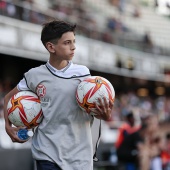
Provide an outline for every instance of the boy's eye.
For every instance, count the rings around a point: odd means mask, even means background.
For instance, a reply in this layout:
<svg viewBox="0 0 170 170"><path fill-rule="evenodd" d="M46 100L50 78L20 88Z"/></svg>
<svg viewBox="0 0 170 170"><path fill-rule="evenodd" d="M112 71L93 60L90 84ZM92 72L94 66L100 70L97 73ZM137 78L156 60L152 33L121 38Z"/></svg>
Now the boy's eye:
<svg viewBox="0 0 170 170"><path fill-rule="evenodd" d="M68 40L67 42L63 43L67 45L67 44L71 44L70 43Z"/></svg>
<svg viewBox="0 0 170 170"><path fill-rule="evenodd" d="M73 41L65 41L64 44L67 45L72 43L75 44L75 40Z"/></svg>

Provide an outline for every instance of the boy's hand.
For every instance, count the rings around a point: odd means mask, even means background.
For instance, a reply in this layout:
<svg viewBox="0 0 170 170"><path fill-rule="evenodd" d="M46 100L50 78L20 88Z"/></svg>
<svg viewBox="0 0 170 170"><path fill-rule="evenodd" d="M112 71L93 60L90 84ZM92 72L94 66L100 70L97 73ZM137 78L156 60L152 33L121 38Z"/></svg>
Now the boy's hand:
<svg viewBox="0 0 170 170"><path fill-rule="evenodd" d="M28 140L20 140L17 135L17 131L18 133L19 129L23 129L26 127L15 127L9 126L4 128L6 128L7 135L8 134L12 141L12 142L23 143L27 141Z"/></svg>
<svg viewBox="0 0 170 170"><path fill-rule="evenodd" d="M104 99L99 98L98 100L99 104L95 103L94 103L96 108L95 111L93 110L94 115L96 118L106 120L106 121L110 119L111 117L111 112L113 108L113 101L109 100L109 103L106 99L106 97L104 97Z"/></svg>

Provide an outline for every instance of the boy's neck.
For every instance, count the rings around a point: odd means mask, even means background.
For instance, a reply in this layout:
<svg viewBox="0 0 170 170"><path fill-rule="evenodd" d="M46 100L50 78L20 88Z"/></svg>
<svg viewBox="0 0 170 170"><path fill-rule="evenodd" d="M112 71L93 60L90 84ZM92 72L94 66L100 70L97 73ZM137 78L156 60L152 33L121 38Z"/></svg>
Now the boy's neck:
<svg viewBox="0 0 170 170"><path fill-rule="evenodd" d="M49 61L50 65L51 65L58 70L60 70L64 68L68 65L69 62L67 60L63 60L61 61L55 60L55 61L50 59Z"/></svg>

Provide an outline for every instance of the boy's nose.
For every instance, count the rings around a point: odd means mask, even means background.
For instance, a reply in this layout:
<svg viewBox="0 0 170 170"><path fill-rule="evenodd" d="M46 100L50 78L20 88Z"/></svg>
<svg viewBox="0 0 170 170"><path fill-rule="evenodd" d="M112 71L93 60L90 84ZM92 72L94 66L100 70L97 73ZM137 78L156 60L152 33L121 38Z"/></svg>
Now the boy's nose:
<svg viewBox="0 0 170 170"><path fill-rule="evenodd" d="M71 50L75 50L76 49L75 45L72 45Z"/></svg>

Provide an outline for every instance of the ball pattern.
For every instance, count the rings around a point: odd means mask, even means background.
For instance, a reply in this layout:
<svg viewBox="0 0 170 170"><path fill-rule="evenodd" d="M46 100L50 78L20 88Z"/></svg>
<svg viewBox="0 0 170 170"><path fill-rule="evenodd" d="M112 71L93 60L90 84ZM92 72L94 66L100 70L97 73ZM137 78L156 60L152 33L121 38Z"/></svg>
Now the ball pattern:
<svg viewBox="0 0 170 170"><path fill-rule="evenodd" d="M76 99L79 106L82 110L88 113L92 113L90 112L96 109L95 108L94 102L96 102L98 105L98 98L104 99L102 98L106 97L107 100L112 100L110 101L114 102L115 94L114 88L113 87L111 83L106 79L102 77L98 76L92 76L83 80L78 86L76 92Z"/></svg>
<svg viewBox="0 0 170 170"><path fill-rule="evenodd" d="M8 118L12 124L18 127L19 126L23 126L29 128L29 129L35 127L39 125L42 120L43 116L42 110L39 98L38 97L36 94L30 91L22 91L20 92L19 92L13 96L12 96L7 105Z"/></svg>

